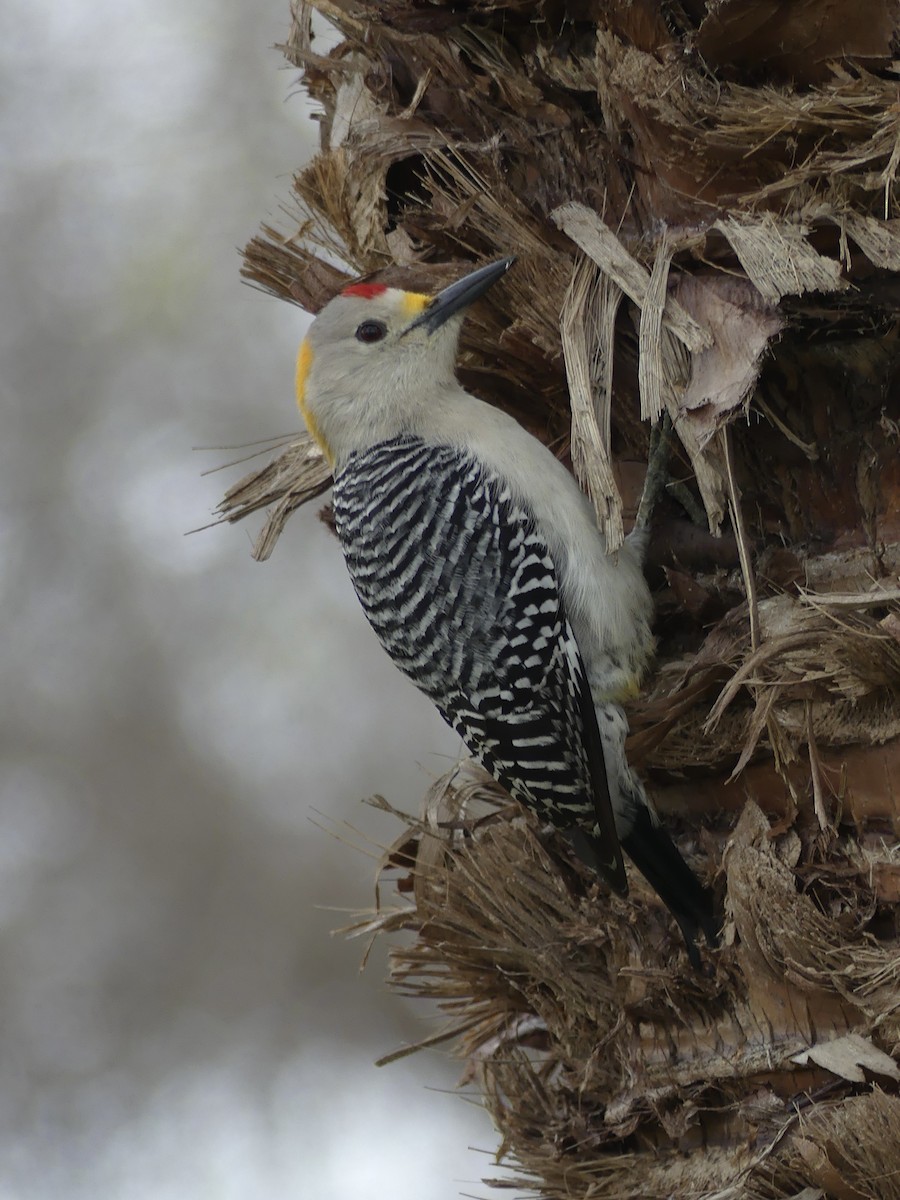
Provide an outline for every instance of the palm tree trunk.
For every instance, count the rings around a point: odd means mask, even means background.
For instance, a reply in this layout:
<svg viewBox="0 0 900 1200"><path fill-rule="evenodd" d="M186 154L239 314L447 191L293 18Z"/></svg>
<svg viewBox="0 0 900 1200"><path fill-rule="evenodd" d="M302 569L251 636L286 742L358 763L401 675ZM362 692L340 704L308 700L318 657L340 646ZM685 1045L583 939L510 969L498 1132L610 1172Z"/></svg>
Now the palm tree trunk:
<svg viewBox="0 0 900 1200"><path fill-rule="evenodd" d="M286 53L324 109L321 155L296 177L297 229L267 229L247 247L244 273L254 283L314 311L357 272L426 291L482 258L517 253L518 265L465 325L462 375L467 386L513 413L574 467L615 550L638 501L651 426L667 411L678 439L672 486L658 510L649 568L657 602L658 669L631 715L630 753L694 869L719 889L727 917L724 943L701 974L690 971L665 911L636 877L628 900L610 897L481 774L466 768L437 783L384 862L398 901L364 918L356 929L415 932L392 952L392 981L398 989L441 1001L468 1079L479 1084L521 1185L546 1198L900 1197L900 851L900 400L900 234L895 176L900 158L895 3L807 5L763 5L754 0L606 3L321 0L297 4ZM275 464L232 489L221 508L227 520L273 504L258 554L265 558L290 511L327 486L327 469L302 436ZM310 21L317 9L344 38L330 54L318 55Z"/></svg>

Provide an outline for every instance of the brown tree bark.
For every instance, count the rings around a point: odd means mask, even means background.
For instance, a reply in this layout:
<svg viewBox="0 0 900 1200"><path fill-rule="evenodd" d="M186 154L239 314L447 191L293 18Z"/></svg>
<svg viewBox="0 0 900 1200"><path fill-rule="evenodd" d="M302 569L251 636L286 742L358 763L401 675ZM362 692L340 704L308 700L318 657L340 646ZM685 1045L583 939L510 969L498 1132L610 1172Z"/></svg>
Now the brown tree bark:
<svg viewBox="0 0 900 1200"><path fill-rule="evenodd" d="M321 155L295 179L298 226L284 234L268 228L247 247L244 274L259 285L314 311L359 272L419 290L433 289L479 260L515 253L520 261L466 323L461 374L469 387L509 410L573 466L615 551L640 492L650 426L667 411L678 435L674 482L658 516L650 569L657 604L658 668L633 710L630 754L696 870L718 888L727 916L724 942L702 974L691 973L665 910L637 877L627 901L609 895L478 772L464 770L437 784L384 862L397 896L358 928L416 933L391 955L394 985L441 1001L468 1079L479 1083L521 1184L548 1198L900 1197L900 849L900 399L900 237L895 176L900 158L896 3L853 4L746 0L604 3L319 0L296 5L287 54L324 110ZM327 468L302 436L274 464L232 488L221 509L226 520L272 505L257 553L265 558L290 511L328 486ZM315 8L341 31L340 46L320 56L310 30Z"/></svg>

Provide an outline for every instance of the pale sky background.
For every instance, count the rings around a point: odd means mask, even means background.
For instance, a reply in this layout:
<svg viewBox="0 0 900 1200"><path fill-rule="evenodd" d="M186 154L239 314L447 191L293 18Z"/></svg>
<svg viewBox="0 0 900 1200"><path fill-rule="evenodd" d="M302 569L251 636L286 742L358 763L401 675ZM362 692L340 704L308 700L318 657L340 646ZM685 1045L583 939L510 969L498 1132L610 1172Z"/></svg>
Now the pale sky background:
<svg viewBox="0 0 900 1200"><path fill-rule="evenodd" d="M290 175L315 146L308 105L273 44L287 36L289 0L62 0L6 0L0 11L0 241L4 260L0 285L0 588L5 634L0 649L0 1200L336 1200L383 1195L395 1200L448 1200L462 1193L484 1195L497 1139L483 1111L450 1091L461 1068L436 1051L378 1071L373 1058L430 1029L423 1015L386 991L382 956L359 976L360 945L328 936L349 910L372 903L373 863L321 831L313 820L347 821L388 842L400 829L359 802L376 790L411 809L460 749L434 712L394 671L364 624L334 542L309 512L295 515L269 563L252 562L249 532L239 526L183 536L208 519L224 488L246 468L203 478L200 472L232 456L191 447L238 444L300 427L292 399L293 359L304 321L300 311L240 284L238 248L288 199Z"/></svg>

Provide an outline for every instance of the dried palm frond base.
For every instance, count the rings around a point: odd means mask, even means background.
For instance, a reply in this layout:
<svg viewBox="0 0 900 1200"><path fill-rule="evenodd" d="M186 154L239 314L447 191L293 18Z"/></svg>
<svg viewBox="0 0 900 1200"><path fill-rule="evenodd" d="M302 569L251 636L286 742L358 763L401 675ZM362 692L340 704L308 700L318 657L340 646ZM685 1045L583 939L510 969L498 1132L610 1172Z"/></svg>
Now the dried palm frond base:
<svg viewBox="0 0 900 1200"><path fill-rule="evenodd" d="M413 934L391 953L393 985L444 1006L451 1040L499 1127L502 1157L546 1200L889 1200L900 1195L900 784L900 125L897 3L799 0L581 0L296 0L285 52L321 109L321 152L295 177L286 230L265 226L246 248L243 275L256 286L315 312L355 275L430 292L487 259L515 253L518 263L467 316L459 371L464 386L512 413L573 469L614 552L641 490L650 428L666 412L673 430L672 489L657 508L647 570L657 607L658 667L631 712L628 753L697 873L716 887L728 918L722 948L704 950L708 974L690 971L673 921L637 876L628 901L613 897L479 774L464 771L437 786L384 865L397 873L395 902L360 920L356 932ZM328 465L302 434L275 461L232 487L219 509L222 521L269 509L254 555L267 558L290 512L329 487ZM340 42L320 54L313 11L331 23Z"/></svg>
<svg viewBox="0 0 900 1200"><path fill-rule="evenodd" d="M446 1040L465 1062L464 1081L477 1085L503 1139L498 1158L520 1175L514 1185L552 1199L662 1200L669 1197L788 1197L803 1193L883 1200L900 1195L900 1069L891 1057L900 1042L900 935L893 906L900 880L899 856L876 839L865 845L833 836L827 848L792 831L777 837L760 807L748 800L735 830L706 831L702 848L683 840L682 849L701 872L722 855L727 918L723 946L706 954L707 973L691 971L672 920L636 874L628 900L611 895L568 856L563 841L516 808L478 768L465 767L438 781L427 798L423 819L403 818L408 829L382 860L381 882L394 875L393 895L347 930L356 936L413 932L413 939L391 949L391 984L405 994L437 1001L448 1021L441 1032L382 1061Z"/></svg>

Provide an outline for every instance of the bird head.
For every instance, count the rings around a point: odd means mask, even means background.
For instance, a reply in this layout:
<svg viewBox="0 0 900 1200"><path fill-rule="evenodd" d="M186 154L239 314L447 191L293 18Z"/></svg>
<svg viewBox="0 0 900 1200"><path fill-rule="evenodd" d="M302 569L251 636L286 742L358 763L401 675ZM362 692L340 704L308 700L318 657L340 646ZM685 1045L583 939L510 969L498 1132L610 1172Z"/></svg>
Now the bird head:
<svg viewBox="0 0 900 1200"><path fill-rule="evenodd" d="M453 386L457 346L465 309L507 271L515 260L509 257L472 272L432 297L370 282L351 285L323 307L311 325L298 354L296 376L297 401L308 428L332 466L339 468L350 453L414 429L416 412L430 404L439 403L442 390Z"/></svg>

